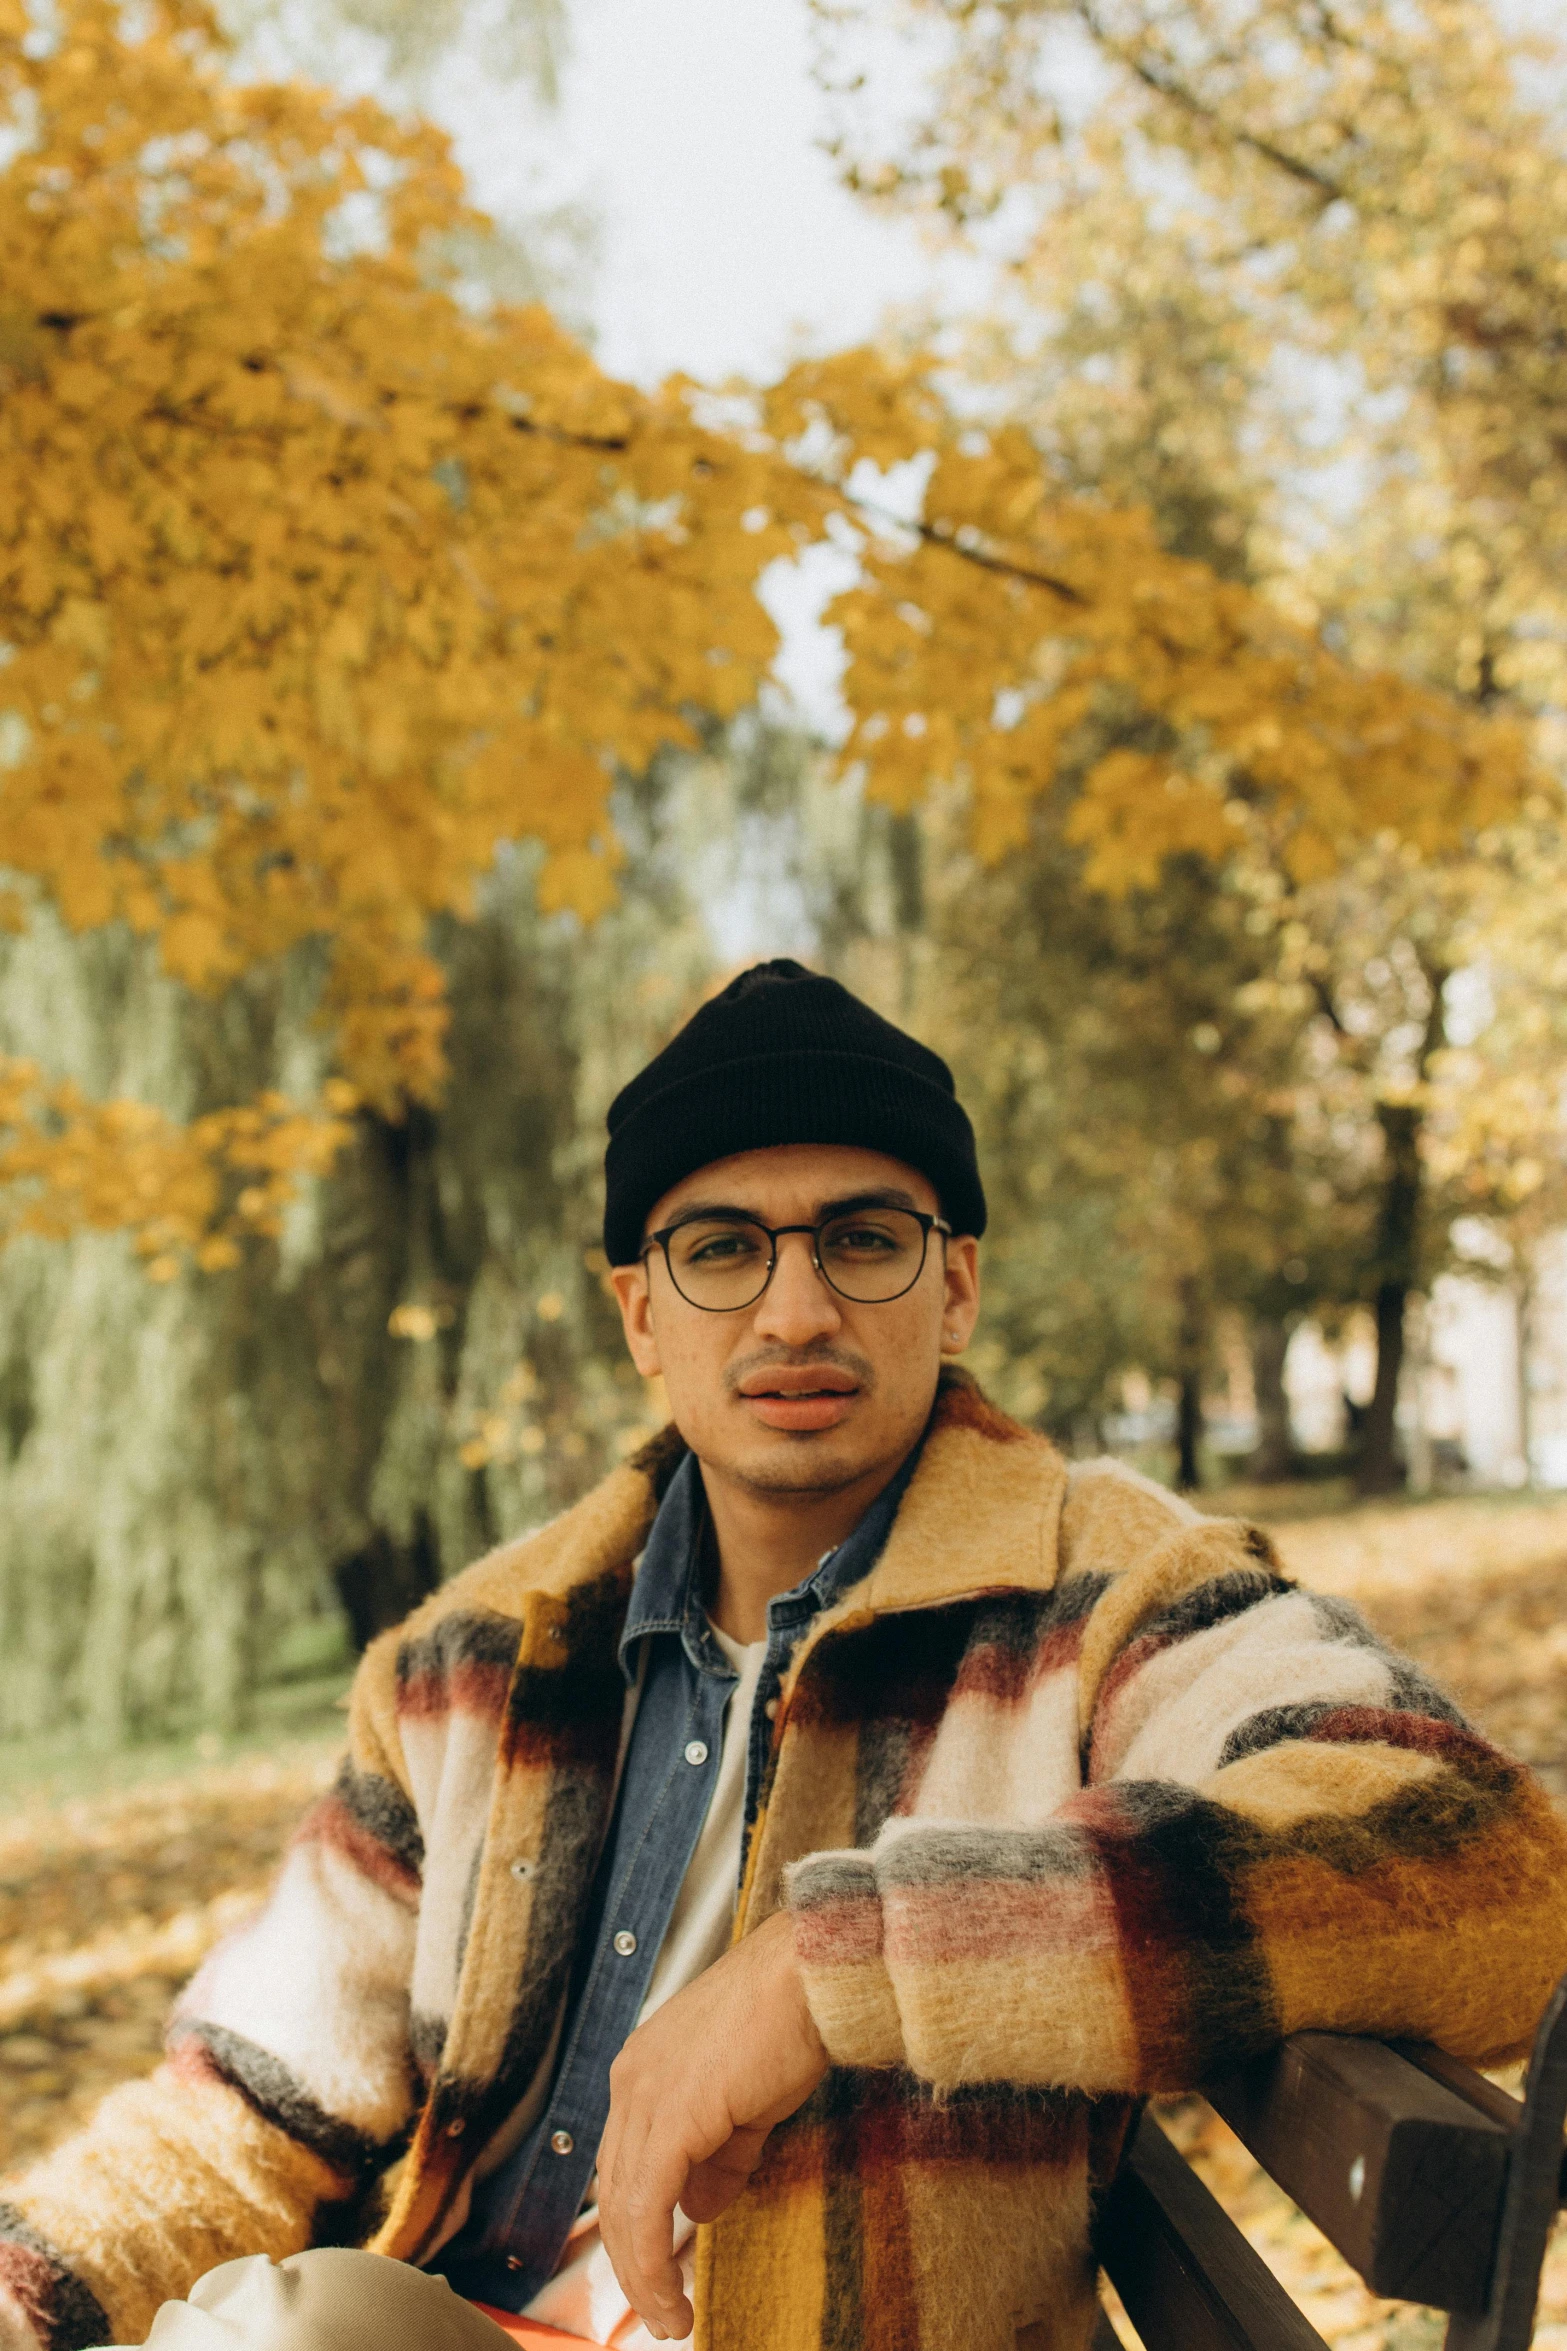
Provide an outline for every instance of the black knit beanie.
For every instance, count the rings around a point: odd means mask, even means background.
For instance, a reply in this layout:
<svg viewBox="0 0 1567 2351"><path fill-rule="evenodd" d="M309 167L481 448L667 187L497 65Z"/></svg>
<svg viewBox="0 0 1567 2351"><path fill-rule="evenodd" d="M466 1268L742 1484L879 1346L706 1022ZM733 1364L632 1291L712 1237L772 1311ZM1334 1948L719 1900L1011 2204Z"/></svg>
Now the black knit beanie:
<svg viewBox="0 0 1567 2351"><path fill-rule="evenodd" d="M782 958L752 967L696 1013L669 1045L620 1092L609 1109L604 1244L611 1264L631 1263L641 1251L646 1214L671 1186L703 1166L746 1150L792 1144L851 1145L885 1153L919 1170L932 1183L954 1232L979 1236L987 1215L970 1121L956 1098L952 1073L941 1058L874 1012L838 983Z"/></svg>

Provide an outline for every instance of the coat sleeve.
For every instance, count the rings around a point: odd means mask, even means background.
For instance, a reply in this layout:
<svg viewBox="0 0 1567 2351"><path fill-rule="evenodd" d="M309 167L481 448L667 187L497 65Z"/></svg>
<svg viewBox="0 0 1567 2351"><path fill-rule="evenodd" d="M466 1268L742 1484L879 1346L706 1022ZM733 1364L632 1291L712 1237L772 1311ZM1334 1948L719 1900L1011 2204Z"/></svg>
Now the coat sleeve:
<svg viewBox="0 0 1567 2351"><path fill-rule="evenodd" d="M213 1951L174 2009L165 2064L149 2078L112 2091L83 2130L0 2190L0 2351L77 2351L80 2346L143 2340L156 2309L225 2259L262 2251L278 2259L315 2241L331 2224L331 2208L353 2199L396 2149L414 2102L416 2078L409 2052L409 1990L423 1851L389 1702L393 1657L380 1643L361 1665L351 1709L350 1751L333 1790L301 1823L264 1908Z"/></svg>
<svg viewBox="0 0 1567 2351"><path fill-rule="evenodd" d="M1535 1778L1478 1735L1420 1670L1382 1644L1353 1608L1288 1582L1263 1533L1140 1496L1131 1510L1106 1471L1074 1503L1060 1618L1079 1575L1073 1663L1080 1785L1040 1820L895 1817L868 1850L812 1855L788 1872L786 1889L809 2000L831 2056L842 2065L904 2064L940 2088L1000 2080L1126 2093L1175 2092L1303 2027L1428 2039L1471 2061L1493 2062L1524 2047L1554 1983L1567 1967L1567 1836ZM1037 1647L1031 1688L1013 1682L990 1720L971 1708L964 1736L1027 1743L1031 1715L1062 1720L1062 1626Z"/></svg>

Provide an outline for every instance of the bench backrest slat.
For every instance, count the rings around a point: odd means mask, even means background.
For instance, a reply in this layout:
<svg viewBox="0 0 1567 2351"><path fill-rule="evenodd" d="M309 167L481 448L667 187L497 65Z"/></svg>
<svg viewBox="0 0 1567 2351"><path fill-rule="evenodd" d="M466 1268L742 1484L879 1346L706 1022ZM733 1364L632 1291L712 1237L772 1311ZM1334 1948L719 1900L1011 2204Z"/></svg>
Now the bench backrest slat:
<svg viewBox="0 0 1567 2351"><path fill-rule="evenodd" d="M1567 1981L1564 1977L1551 1996L1535 2038L1518 2126L1513 2138L1493 2274L1486 2312L1481 2317L1454 2316L1447 2331L1447 2351L1525 2351L1531 2340L1544 2255L1558 2204L1563 2163L1563 2134L1567 2113Z"/></svg>
<svg viewBox="0 0 1567 2351"><path fill-rule="evenodd" d="M1148 2351L1179 2345L1181 2351L1325 2351L1324 2342L1150 2114L1145 2114L1104 2202L1098 2234L1098 2254Z"/></svg>

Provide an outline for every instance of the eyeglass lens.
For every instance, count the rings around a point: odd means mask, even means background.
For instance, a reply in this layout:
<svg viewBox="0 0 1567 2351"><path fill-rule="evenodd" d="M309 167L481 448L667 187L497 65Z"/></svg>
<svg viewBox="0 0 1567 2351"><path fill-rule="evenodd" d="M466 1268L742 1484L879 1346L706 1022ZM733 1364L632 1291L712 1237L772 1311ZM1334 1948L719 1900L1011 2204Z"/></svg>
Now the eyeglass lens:
<svg viewBox="0 0 1567 2351"><path fill-rule="evenodd" d="M841 1296L858 1303L888 1302L906 1292L919 1277L926 1251L926 1231L917 1217L902 1210L877 1207L834 1218L818 1230L818 1257L823 1276ZM668 1263L676 1286L689 1303L711 1310L733 1310L755 1302L768 1284L774 1250L766 1228L743 1220L695 1219L669 1234Z"/></svg>

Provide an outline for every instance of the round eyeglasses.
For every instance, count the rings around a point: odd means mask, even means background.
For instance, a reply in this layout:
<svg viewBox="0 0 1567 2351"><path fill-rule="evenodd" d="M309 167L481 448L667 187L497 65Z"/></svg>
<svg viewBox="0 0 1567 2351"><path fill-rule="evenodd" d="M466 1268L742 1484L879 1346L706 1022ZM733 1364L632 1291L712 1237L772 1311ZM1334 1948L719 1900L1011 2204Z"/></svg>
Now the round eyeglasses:
<svg viewBox="0 0 1567 2351"><path fill-rule="evenodd" d="M817 1223L770 1228L752 1218L724 1212L699 1213L650 1235L641 1256L656 1245L661 1249L674 1287L689 1304L708 1312L738 1311L758 1302L776 1268L779 1239L792 1232L811 1235L813 1264L828 1286L851 1303L887 1303L907 1293L920 1278L933 1229L950 1238L952 1228L942 1218L915 1210L873 1206L841 1211Z"/></svg>

